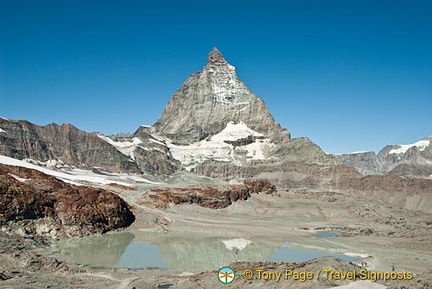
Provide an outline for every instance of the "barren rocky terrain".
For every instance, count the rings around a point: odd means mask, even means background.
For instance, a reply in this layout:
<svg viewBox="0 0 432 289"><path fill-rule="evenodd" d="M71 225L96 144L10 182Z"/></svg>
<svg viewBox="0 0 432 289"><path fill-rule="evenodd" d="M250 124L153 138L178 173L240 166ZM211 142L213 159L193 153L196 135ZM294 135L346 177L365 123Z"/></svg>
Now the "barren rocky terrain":
<svg viewBox="0 0 432 289"><path fill-rule="evenodd" d="M432 288L432 219L430 214L406 209L371 198L364 198L348 193L317 190L291 189L279 189L271 194L252 194L247 198L241 198L229 205L216 209L192 201L177 202L173 195L176 191L194 191L194 186L183 185L181 189L173 187L124 189L120 186L105 186L129 203L136 220L126 231L134 232L136 242L147 240L153 235L151 242L160 245L165 244L172 234L181 234L186 242L192 234L245 239L257 244L256 250L261 250L259 239L276 247L285 246L299 250L310 250L318 252L344 254L359 257L355 262L348 262L333 258L321 258L301 264L274 262L246 262L241 260L228 264L237 271L237 278L230 286L219 283L216 278L218 268L211 270L166 270L154 269L140 270L91 268L66 261L67 257L54 253L49 245L53 240L28 233L1 233L0 275L0 288L224 288L228 286L235 288L302 288L330 288L334 286L351 284L347 288ZM350 271L364 269L374 271L391 272L392 263L397 272L411 271L414 278L410 280L381 281L373 282L369 280L308 280L301 282L294 280L246 280L242 275L245 270L256 270L283 271L288 269L315 272L319 270ZM338 236L331 238L316 238L312 236L321 232L335 232ZM188 253L177 247L176 252L187 258ZM229 186L223 185L221 191L229 191ZM153 197L159 193L164 193L158 197ZM362 266L365 261L367 266Z"/></svg>

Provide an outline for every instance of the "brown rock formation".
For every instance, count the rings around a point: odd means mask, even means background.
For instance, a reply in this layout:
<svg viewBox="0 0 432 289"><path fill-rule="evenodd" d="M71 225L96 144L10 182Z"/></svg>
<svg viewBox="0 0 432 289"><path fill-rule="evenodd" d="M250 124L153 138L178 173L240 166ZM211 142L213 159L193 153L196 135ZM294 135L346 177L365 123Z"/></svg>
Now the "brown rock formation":
<svg viewBox="0 0 432 289"><path fill-rule="evenodd" d="M63 236L79 236L94 233L100 233L130 225L134 221L134 217L127 204L118 196L103 190L81 186L74 186L35 170L19 167L4 165L0 165L0 225L13 225L17 222L24 222L25 226L24 230L29 233L46 234L54 237ZM37 222L28 222L33 219Z"/></svg>
<svg viewBox="0 0 432 289"><path fill-rule="evenodd" d="M266 180L247 180L243 185L217 186L192 186L181 188L164 188L152 190L152 194L149 195L150 200L144 203L161 208L167 208L171 203L176 205L186 203L193 204L197 204L203 207L218 209L227 207L237 200L247 200L254 193L262 193L271 194L276 192L276 187Z"/></svg>

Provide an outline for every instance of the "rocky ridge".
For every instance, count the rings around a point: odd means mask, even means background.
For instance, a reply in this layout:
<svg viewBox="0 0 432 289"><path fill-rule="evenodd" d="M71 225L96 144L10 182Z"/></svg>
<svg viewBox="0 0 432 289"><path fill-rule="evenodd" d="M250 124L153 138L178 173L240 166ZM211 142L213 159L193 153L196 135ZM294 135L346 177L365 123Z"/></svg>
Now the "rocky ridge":
<svg viewBox="0 0 432 289"><path fill-rule="evenodd" d="M413 144L405 145L389 145L385 147L377 154L373 152L360 152L348 154L335 155L343 164L355 167L358 171L364 175L394 175L406 177L432 178L432 137L427 137Z"/></svg>
<svg viewBox="0 0 432 289"><path fill-rule="evenodd" d="M60 161L66 164L82 168L89 168L98 167L109 171L123 173L141 173L141 169L129 158L114 147L98 137L97 134L84 132L69 124L58 125L56 124L51 124L44 126L39 126L26 121L21 120L17 121L0 118L0 154L21 160L26 158L44 162Z"/></svg>
<svg viewBox="0 0 432 289"><path fill-rule="evenodd" d="M25 121L0 118L0 155L11 157L51 168L72 167L97 171L104 171L116 173L136 174L165 175L171 174L180 169L179 162L172 158L170 151L166 146L147 133L138 130L135 135L129 134L123 134L107 137L97 133L90 133L80 130L70 124L52 124L41 126Z"/></svg>

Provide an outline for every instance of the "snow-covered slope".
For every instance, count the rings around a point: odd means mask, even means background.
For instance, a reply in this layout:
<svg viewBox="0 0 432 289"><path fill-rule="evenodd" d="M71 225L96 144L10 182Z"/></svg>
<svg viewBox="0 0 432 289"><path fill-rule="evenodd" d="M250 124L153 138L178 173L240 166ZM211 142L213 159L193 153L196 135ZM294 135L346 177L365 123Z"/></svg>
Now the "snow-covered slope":
<svg viewBox="0 0 432 289"><path fill-rule="evenodd" d="M207 139L187 145L176 145L165 138L168 147L169 147L173 157L181 162L184 167L189 170L206 161L211 161L230 162L237 165L240 165L251 160L259 160L267 158L269 150L275 146L269 140L263 137L263 135L249 128L245 123L241 122L236 124L230 121L221 132Z"/></svg>
<svg viewBox="0 0 432 289"><path fill-rule="evenodd" d="M138 145L144 143L137 137L135 137L130 140L116 141L106 136L102 135L97 136L113 146L119 151L125 155L128 156L133 160L135 160L134 150L136 149Z"/></svg>
<svg viewBox="0 0 432 289"><path fill-rule="evenodd" d="M413 144L403 145L398 145L398 148L394 149L392 149L387 153L390 154L404 154L410 149L414 147L417 147L420 151L424 151L430 144L431 141L426 139L425 140L421 140Z"/></svg>
<svg viewBox="0 0 432 289"><path fill-rule="evenodd" d="M69 183L77 185L86 185L89 183L103 185L113 183L125 186L132 186L133 183L137 182L142 183L157 184L157 183L136 175L118 174L97 174L90 170L79 169L67 166L63 166L61 170L53 170L47 167L43 167L34 163L40 163L40 162L28 160L27 161L19 160L5 156L0 155L0 163L3 164L18 166L33 169L55 177ZM45 164L49 166L58 162L52 160ZM61 166L57 166L58 169Z"/></svg>

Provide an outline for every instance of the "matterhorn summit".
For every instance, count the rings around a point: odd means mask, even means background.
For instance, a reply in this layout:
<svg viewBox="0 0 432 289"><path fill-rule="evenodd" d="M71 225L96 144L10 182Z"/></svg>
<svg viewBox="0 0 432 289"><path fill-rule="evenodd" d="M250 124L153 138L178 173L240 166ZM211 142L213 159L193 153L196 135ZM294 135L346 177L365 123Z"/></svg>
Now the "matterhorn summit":
<svg viewBox="0 0 432 289"><path fill-rule="evenodd" d="M167 105L161 117L150 129L151 133L170 138L175 144L185 145L211 137L221 132L232 122L237 124L242 123L255 132L268 136L282 132L281 126L273 118L261 98L252 93L238 77L234 66L230 65L216 48L212 48L209 54L206 66L199 72L192 74L175 93ZM289 139L289 133L284 129L285 137Z"/></svg>
<svg viewBox="0 0 432 289"><path fill-rule="evenodd" d="M184 82L183 86L176 91L167 105L160 119L150 127L141 127L135 134L143 138L145 134L151 135L166 145L171 157L180 163L180 167L189 170L199 171L203 174L208 174L203 171L215 166L224 166L220 170L223 174L228 170L225 166L236 167L243 171L245 167L257 167L258 162L266 167L270 166L277 167L286 161L333 164L337 162L334 158L330 158L315 145L306 138L291 139L290 133L275 121L262 99L251 92L243 82L237 76L235 67L228 63L217 49L213 48L210 52L206 64L201 72L194 73Z"/></svg>

